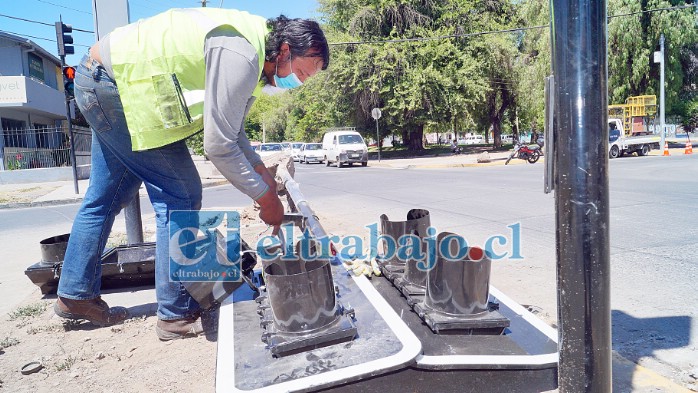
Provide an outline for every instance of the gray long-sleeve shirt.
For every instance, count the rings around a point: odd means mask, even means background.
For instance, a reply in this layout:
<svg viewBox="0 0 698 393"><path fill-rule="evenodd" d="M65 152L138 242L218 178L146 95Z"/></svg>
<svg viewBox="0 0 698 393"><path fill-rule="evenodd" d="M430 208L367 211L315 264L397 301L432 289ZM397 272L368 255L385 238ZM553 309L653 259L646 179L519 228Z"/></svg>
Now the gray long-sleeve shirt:
<svg viewBox="0 0 698 393"><path fill-rule="evenodd" d="M204 147L208 156L224 177L230 181L235 187L255 200L262 196L269 188L254 170L255 166L263 163L259 155L252 149L244 130L244 119L254 100L252 93L258 83L259 65L257 50L244 38L239 36L234 30L219 29L213 32L205 42L206 80L204 107Z"/></svg>

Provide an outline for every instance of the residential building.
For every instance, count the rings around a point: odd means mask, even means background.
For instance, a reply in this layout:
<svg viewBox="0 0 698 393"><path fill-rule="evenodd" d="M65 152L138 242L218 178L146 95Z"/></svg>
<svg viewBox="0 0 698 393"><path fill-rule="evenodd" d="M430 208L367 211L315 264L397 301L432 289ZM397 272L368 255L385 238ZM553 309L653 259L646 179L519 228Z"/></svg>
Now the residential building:
<svg viewBox="0 0 698 393"><path fill-rule="evenodd" d="M70 165L68 138L62 124L66 117L66 112L61 63L59 59L40 46L28 39L0 31L0 170L8 170L52 167Z"/></svg>

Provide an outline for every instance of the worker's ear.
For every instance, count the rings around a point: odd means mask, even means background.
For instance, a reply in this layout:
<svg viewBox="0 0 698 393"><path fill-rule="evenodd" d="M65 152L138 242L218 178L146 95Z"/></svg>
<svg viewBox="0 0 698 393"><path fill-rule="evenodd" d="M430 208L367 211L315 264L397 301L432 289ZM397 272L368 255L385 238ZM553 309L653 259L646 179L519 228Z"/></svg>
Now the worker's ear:
<svg viewBox="0 0 698 393"><path fill-rule="evenodd" d="M277 59L281 62L285 62L289 60L290 56L290 49L289 45L285 42L284 42L280 45L279 52Z"/></svg>

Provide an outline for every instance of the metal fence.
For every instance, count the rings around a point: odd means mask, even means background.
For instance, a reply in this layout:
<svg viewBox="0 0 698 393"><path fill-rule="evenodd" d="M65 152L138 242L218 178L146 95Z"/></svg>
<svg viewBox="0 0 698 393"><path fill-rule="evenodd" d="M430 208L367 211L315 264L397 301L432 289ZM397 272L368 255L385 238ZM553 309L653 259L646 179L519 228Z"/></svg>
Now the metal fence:
<svg viewBox="0 0 698 393"><path fill-rule="evenodd" d="M10 170L72 166L70 147L71 142L67 128L55 127L41 128L6 129L0 130L0 170ZM92 137L90 129L73 125L73 130L76 160L77 165L90 164L90 154Z"/></svg>

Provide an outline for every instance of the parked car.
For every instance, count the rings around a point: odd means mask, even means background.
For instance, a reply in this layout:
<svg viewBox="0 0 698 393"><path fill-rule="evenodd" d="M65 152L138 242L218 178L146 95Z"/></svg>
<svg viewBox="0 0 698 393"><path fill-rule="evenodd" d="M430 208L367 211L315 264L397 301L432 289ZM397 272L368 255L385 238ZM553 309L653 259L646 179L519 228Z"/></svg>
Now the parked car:
<svg viewBox="0 0 698 393"><path fill-rule="evenodd" d="M299 156L299 162L308 164L314 162L323 163L325 159L325 151L322 147L322 143L306 143L302 145Z"/></svg>
<svg viewBox="0 0 698 393"><path fill-rule="evenodd" d="M507 135L503 134L501 135L500 136L502 145L507 144L513 144L513 135Z"/></svg>
<svg viewBox="0 0 698 393"><path fill-rule="evenodd" d="M259 157L264 157L272 155L278 153L283 152L284 150L281 143L264 143L260 145L259 144L257 152L261 156Z"/></svg>
<svg viewBox="0 0 698 393"><path fill-rule="evenodd" d="M286 151L290 151L291 149L291 142L281 142L280 144L282 145L282 149Z"/></svg>
<svg viewBox="0 0 698 393"><path fill-rule="evenodd" d="M299 161L300 157L301 149L304 144L305 143L299 142L291 142L290 144L290 148L289 152L291 156L294 161Z"/></svg>
<svg viewBox="0 0 698 393"><path fill-rule="evenodd" d="M331 162L336 163L338 168L345 164L350 165L353 163L360 163L364 166L367 166L368 156L366 143L359 133L355 131L348 130L346 131L334 131L326 132L323 137L323 148L325 152L326 165L329 166Z"/></svg>

